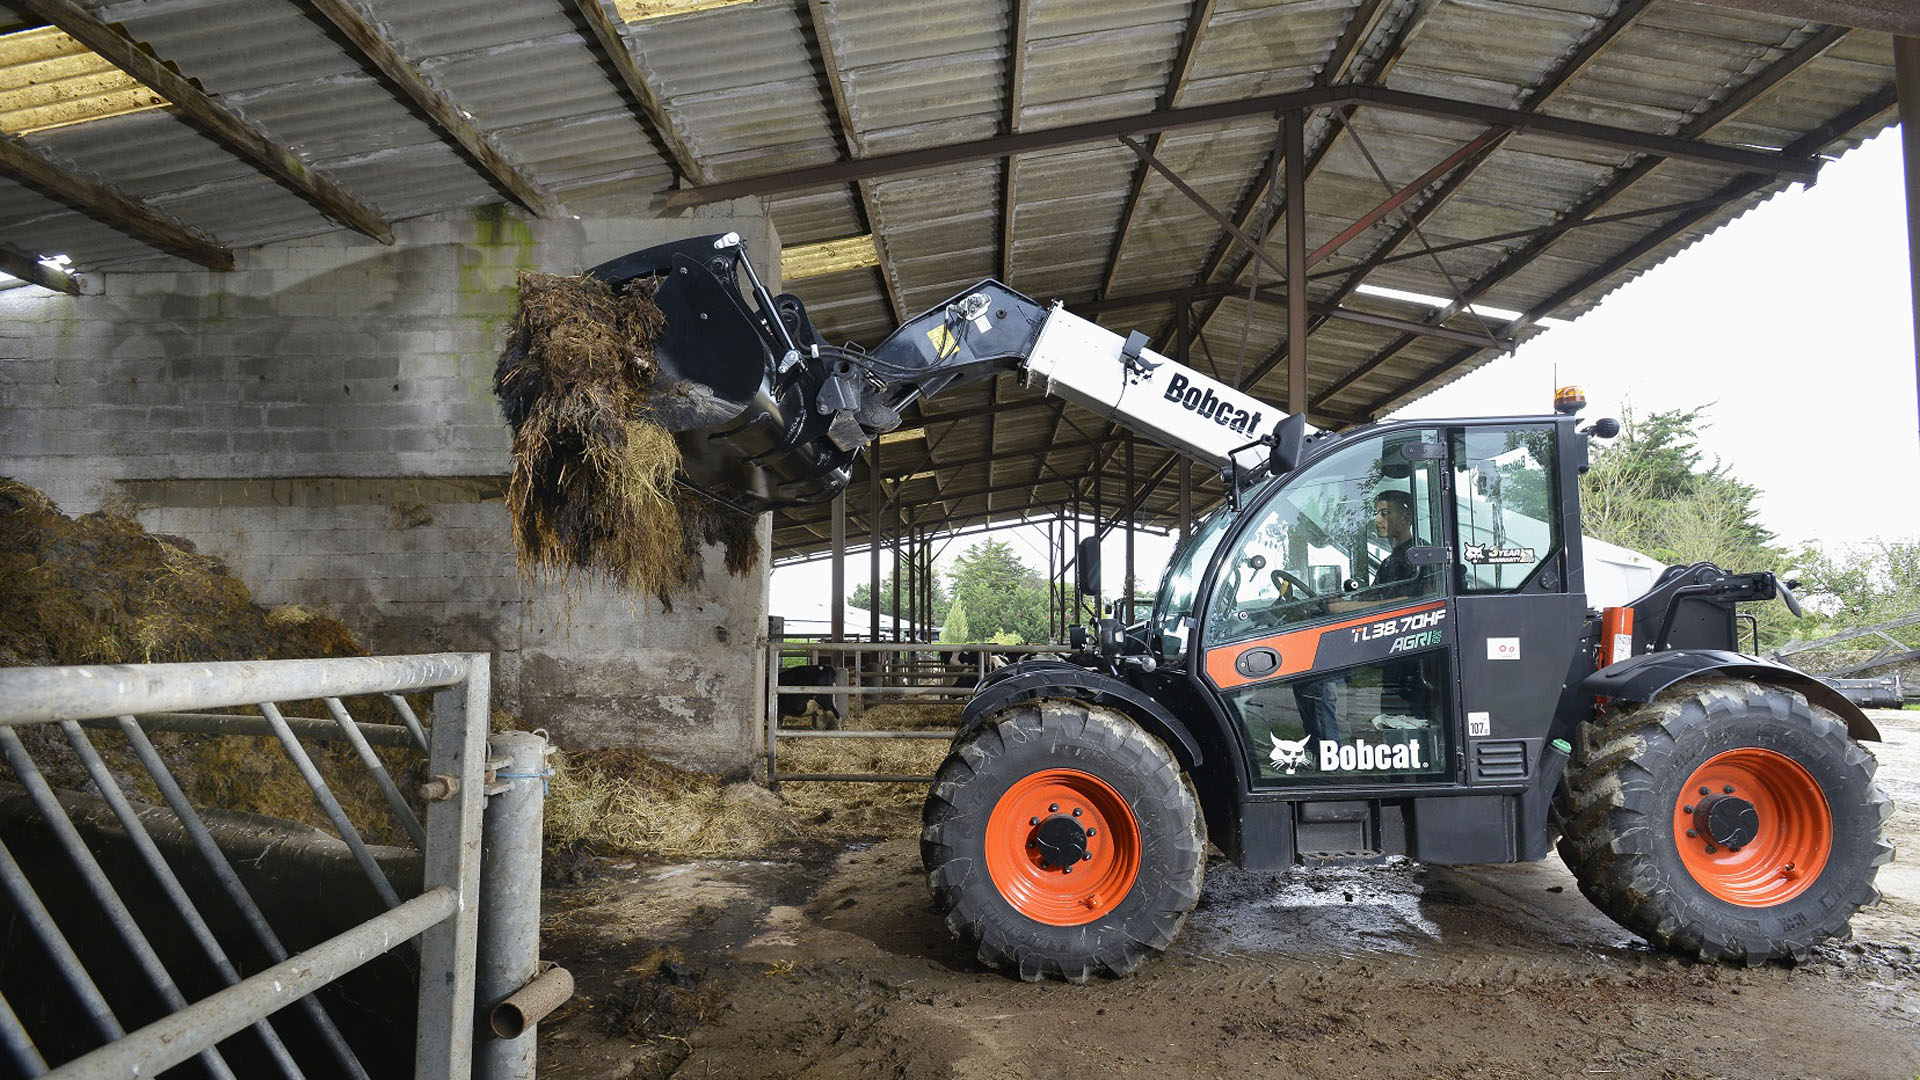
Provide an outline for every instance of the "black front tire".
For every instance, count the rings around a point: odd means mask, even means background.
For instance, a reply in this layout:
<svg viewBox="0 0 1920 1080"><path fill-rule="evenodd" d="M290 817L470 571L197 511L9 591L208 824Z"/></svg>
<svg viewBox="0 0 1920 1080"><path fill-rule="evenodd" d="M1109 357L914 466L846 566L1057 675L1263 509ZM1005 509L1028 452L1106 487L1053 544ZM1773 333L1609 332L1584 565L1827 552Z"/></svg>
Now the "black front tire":
<svg viewBox="0 0 1920 1080"><path fill-rule="evenodd" d="M923 811L922 856L935 904L956 936L974 948L981 963L1031 981L1054 977L1079 984L1095 974L1119 977L1133 971L1148 954L1168 948L1198 898L1205 862L1205 834L1195 790L1167 748L1123 714L1071 701L1039 701L1008 708L957 744L939 770ZM1062 770L1092 778L1126 804L1138 869L1124 895L1102 901L1103 910L1078 923L1061 925L1034 917L1035 908L989 868L988 844L1020 846L1003 827L997 833L989 827L996 809L1032 777Z"/></svg>
<svg viewBox="0 0 1920 1080"><path fill-rule="evenodd" d="M1684 683L1649 704L1617 710L1580 725L1572 758L1555 804L1560 853L1589 900L1612 919L1661 948L1706 959L1746 963L1803 959L1816 943L1849 936L1851 916L1879 898L1873 883L1878 867L1893 857L1883 829L1893 807L1873 781L1877 762L1850 738L1842 719L1789 690L1741 680L1721 679ZM1794 895L1777 899L1760 892L1735 902L1724 898L1730 881L1705 868L1693 846L1706 853L1741 851L1710 846L1711 836L1686 836L1684 811L1697 792L1682 789L1704 769L1728 758L1791 762L1777 807L1793 806L1794 797L1823 801L1831 824L1824 830L1802 821L1760 820L1760 829L1825 835L1825 861L1816 878ZM1792 862L1780 874L1791 881ZM1758 838L1749 845L1764 853Z"/></svg>

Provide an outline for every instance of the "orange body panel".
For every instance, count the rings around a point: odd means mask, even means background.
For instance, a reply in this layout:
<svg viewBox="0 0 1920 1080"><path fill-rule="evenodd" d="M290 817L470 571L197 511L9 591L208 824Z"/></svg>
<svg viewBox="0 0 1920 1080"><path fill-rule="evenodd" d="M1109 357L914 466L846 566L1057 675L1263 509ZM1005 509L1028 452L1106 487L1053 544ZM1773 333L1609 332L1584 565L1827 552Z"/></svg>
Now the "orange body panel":
<svg viewBox="0 0 1920 1080"><path fill-rule="evenodd" d="M1343 621L1212 648L1206 651L1204 669L1211 682L1219 689L1226 690L1306 672L1314 667L1320 641L1323 635L1372 623L1430 611L1444 606L1445 600L1435 600L1408 607L1373 612ZM1241 674L1235 666L1238 657L1248 650L1262 647L1272 649L1280 655L1280 664L1275 671L1255 678Z"/></svg>

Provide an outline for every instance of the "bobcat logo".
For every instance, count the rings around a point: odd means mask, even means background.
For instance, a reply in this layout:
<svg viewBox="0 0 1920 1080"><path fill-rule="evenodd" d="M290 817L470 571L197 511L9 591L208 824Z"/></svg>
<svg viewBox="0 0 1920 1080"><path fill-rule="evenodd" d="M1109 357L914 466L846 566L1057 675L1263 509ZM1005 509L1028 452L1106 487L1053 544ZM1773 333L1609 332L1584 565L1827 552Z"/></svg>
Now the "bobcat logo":
<svg viewBox="0 0 1920 1080"><path fill-rule="evenodd" d="M1315 736L1309 735L1299 740L1281 740L1276 737L1272 738L1272 748L1268 759L1273 767L1284 770L1287 775L1294 775L1297 769L1306 766L1309 761L1306 746Z"/></svg>

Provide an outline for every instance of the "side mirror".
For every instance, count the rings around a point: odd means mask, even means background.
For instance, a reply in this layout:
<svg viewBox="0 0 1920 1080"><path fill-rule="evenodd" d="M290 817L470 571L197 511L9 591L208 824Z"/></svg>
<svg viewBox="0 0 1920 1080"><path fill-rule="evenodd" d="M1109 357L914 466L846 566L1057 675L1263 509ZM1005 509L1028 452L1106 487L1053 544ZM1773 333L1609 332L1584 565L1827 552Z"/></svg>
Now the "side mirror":
<svg viewBox="0 0 1920 1080"><path fill-rule="evenodd" d="M1087 536L1078 543L1076 551L1076 578L1077 586L1082 593L1098 597L1100 587L1100 570L1101 548L1099 536Z"/></svg>
<svg viewBox="0 0 1920 1080"><path fill-rule="evenodd" d="M1305 413L1287 415L1275 426L1269 457L1269 474L1276 476L1292 471L1298 464L1303 453L1306 424Z"/></svg>

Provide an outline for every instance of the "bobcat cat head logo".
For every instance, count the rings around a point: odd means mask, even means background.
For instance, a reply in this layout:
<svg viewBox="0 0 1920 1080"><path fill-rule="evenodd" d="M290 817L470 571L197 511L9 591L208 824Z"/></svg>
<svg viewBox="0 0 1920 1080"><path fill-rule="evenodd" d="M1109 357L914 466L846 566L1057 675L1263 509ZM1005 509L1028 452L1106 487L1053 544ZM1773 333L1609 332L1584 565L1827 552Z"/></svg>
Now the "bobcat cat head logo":
<svg viewBox="0 0 1920 1080"><path fill-rule="evenodd" d="M1307 745L1315 736L1309 735L1299 740L1284 740L1273 738L1269 760L1273 767L1281 769L1288 775L1294 775L1297 769L1308 764Z"/></svg>

